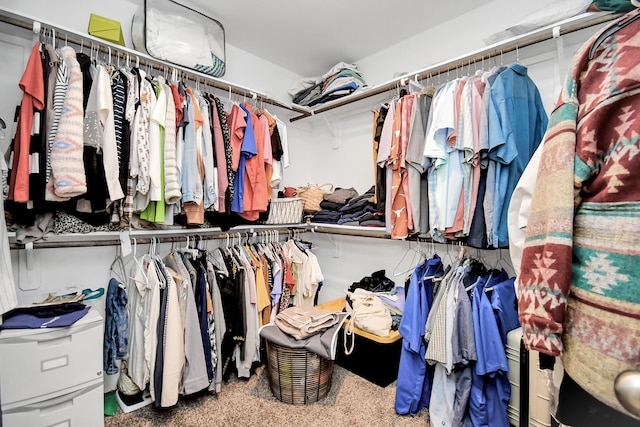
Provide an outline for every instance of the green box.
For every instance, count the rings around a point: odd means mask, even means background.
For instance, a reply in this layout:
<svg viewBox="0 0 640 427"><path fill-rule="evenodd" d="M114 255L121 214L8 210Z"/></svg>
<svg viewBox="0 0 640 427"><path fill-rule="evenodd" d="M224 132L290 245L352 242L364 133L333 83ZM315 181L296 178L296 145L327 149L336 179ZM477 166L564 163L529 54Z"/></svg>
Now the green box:
<svg viewBox="0 0 640 427"><path fill-rule="evenodd" d="M90 14L90 19L88 31L90 35L109 41L122 46L125 46L124 39L120 22L94 14Z"/></svg>

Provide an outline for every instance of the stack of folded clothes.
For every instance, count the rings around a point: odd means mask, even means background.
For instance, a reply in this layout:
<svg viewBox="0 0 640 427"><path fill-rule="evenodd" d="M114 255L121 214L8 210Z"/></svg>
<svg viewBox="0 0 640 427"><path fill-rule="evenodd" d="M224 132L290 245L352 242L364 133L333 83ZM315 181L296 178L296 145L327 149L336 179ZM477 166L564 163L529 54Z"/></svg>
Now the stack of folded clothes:
<svg viewBox="0 0 640 427"><path fill-rule="evenodd" d="M321 223L338 224L338 222L341 218L342 214L341 209L352 199L359 196L359 193L354 188L337 188L331 193L325 194L322 201L320 202L320 206L322 209L314 214L311 220L312 222Z"/></svg>
<svg viewBox="0 0 640 427"><path fill-rule="evenodd" d="M318 223L325 223L345 225L351 225L381 227L385 227L385 218L384 213L377 209L376 205L373 201L374 193L374 186L364 194L358 195L357 191L352 188L348 189L338 188L331 194L326 194L320 204L322 210L315 213L311 218L311 222Z"/></svg>
<svg viewBox="0 0 640 427"><path fill-rule="evenodd" d="M340 209L342 215L336 224L347 225L371 226L384 227L385 225L385 221L384 212L379 211L376 205L373 201L374 197L375 188L371 187L368 191L360 196L350 199L348 203Z"/></svg>
<svg viewBox="0 0 640 427"><path fill-rule="evenodd" d="M288 92L293 96L293 102L297 104L310 107L349 95L359 89L366 86L364 79L358 71L356 65L340 62L333 67L326 73L320 77L303 78L292 85Z"/></svg>

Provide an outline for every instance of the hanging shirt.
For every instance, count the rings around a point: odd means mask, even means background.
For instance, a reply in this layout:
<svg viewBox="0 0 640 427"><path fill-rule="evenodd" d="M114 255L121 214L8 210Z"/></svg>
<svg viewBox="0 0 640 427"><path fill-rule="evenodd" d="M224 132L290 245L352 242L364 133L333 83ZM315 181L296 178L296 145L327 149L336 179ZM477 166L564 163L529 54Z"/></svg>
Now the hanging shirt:
<svg viewBox="0 0 640 427"><path fill-rule="evenodd" d="M131 166L131 176L136 178L136 184L134 200L134 211L139 212L145 209L149 203L150 199L150 187L151 183L150 170L150 152L149 131L151 114L154 109L156 101L156 95L153 87L146 77L146 73L142 70L138 70L139 74L140 94L140 101L134 122L131 151L135 151Z"/></svg>
<svg viewBox="0 0 640 427"><path fill-rule="evenodd" d="M132 282L129 288L129 301L131 325L130 331L128 367L130 377L140 389L144 389L153 376L153 372L157 342L157 334L156 330L160 306L160 296L159 279L153 262L147 254L133 264L131 278Z"/></svg>
<svg viewBox="0 0 640 427"><path fill-rule="evenodd" d="M84 137L85 145L95 146L102 154L103 163L109 198L112 201L123 199L124 194L120 185L117 141L115 127L113 95L111 89L111 82L107 69L102 65L97 65L84 119Z"/></svg>
<svg viewBox="0 0 640 427"><path fill-rule="evenodd" d="M277 117L273 116L276 121L277 127L279 134L280 140L282 147L282 154L281 158L282 166L285 169L290 166L290 159L288 143L288 136L287 127L285 123Z"/></svg>
<svg viewBox="0 0 640 427"><path fill-rule="evenodd" d="M232 157L232 168L237 174L242 150L242 146L244 139L245 128L247 127L247 113L237 104L233 104L227 119L229 126L231 139Z"/></svg>
<svg viewBox="0 0 640 427"><path fill-rule="evenodd" d="M176 155L176 109L174 100L172 90L160 75L157 78L165 95L166 105L164 123L164 158L164 194L166 204L171 205L179 203L181 195L178 174Z"/></svg>
<svg viewBox="0 0 640 427"><path fill-rule="evenodd" d="M243 210L239 212L242 217L253 222L257 220L260 212L266 211L268 203L268 190L265 169L264 147L265 139L269 140L268 130L268 126L263 126L257 116L252 112L251 105L246 104L242 106L251 118L250 121L253 128L254 143L253 147L249 144L248 149L255 149L251 156L246 157L243 202ZM243 141L243 152L245 150Z"/></svg>
<svg viewBox="0 0 640 427"><path fill-rule="evenodd" d="M202 133L201 150L204 167L204 184L203 188L204 194L204 210L217 210L218 202L218 176L215 167L215 160L213 142L213 136L211 130L211 119L209 115L210 107L208 103L202 95L196 96L203 119Z"/></svg>
<svg viewBox="0 0 640 427"><path fill-rule="evenodd" d="M181 171L182 169L182 202L198 204L202 203L203 193L202 180L199 172L198 147L196 136L197 130L196 111L195 106L196 100L189 94L187 97L187 110L186 123L184 135L184 145ZM200 126L202 125L202 121L200 121Z"/></svg>
<svg viewBox="0 0 640 427"><path fill-rule="evenodd" d="M470 415L474 426L496 427L500 426L509 427L508 404L510 399L511 387L507 377L508 363L505 352L505 345L502 341L496 319L491 305L490 296L485 293L485 289L490 288L507 279L506 274L502 271L478 279L473 291L472 309L477 356L477 360L473 373L472 388L469 400Z"/></svg>
<svg viewBox="0 0 640 427"><path fill-rule="evenodd" d="M36 43L32 49L25 71L19 83L19 87L23 92L18 123L18 129L15 137L13 159L10 182L9 199L18 202L25 203L29 201L29 172L30 168L29 151L32 129L34 122L34 114L40 115L44 107L44 83L42 63L40 53L41 43Z"/></svg>
<svg viewBox="0 0 640 427"><path fill-rule="evenodd" d="M405 154L405 159L407 175L408 191L408 196L411 201L411 207L413 223L413 231L422 234L427 233L429 228L428 219L428 191L425 170L423 166L423 157L426 133L430 109L431 109L432 97L424 93L418 93L414 103L412 115L413 119L409 141Z"/></svg>
<svg viewBox="0 0 640 427"><path fill-rule="evenodd" d="M165 124L167 101L167 95L159 83L154 82L154 86L156 90L157 98L154 108L150 115L149 132L149 159L150 183L149 202L145 210L140 213L140 218L148 221L161 223L165 221L165 177L164 170L165 134Z"/></svg>
<svg viewBox="0 0 640 427"><path fill-rule="evenodd" d="M391 237L395 239L407 238L409 230L409 208L405 192L405 179L406 175L403 162L404 158L402 151L406 135L404 131L405 115L402 113L405 112L405 103L413 102L413 97L405 96L398 101L394 117L391 142L391 150L387 162L387 166L391 171L391 215L389 218L391 225Z"/></svg>
<svg viewBox="0 0 640 427"><path fill-rule="evenodd" d="M245 114L246 126L241 146L237 169L234 179L234 198L232 204L232 212L242 213L244 210L245 173L246 161L257 154L257 147L254 132L254 128L250 111L243 105L239 106Z"/></svg>
<svg viewBox="0 0 640 427"><path fill-rule="evenodd" d="M184 366L180 383L180 394L192 394L205 388L209 384L204 355L202 337L198 325L198 318L192 284L187 270L181 257L174 253L170 253L164 260L166 266L176 285L178 293L181 318L181 323L184 329Z"/></svg>
<svg viewBox="0 0 640 427"><path fill-rule="evenodd" d="M51 104L47 109L52 109L51 114L47 116L47 121L49 128L47 139L46 178L45 200L49 200L49 196L53 195L51 175L51 158L50 156L56 136L68 85L69 76L66 62L56 54L56 67L55 65L56 77L53 89L53 98ZM53 196L51 201L55 200Z"/></svg>
<svg viewBox="0 0 640 427"><path fill-rule="evenodd" d="M60 49L60 57L66 62L69 75L68 85L57 132L54 141L51 153L52 182L53 196L47 200L64 200L84 194L87 190L85 170L83 159L83 80L82 73L73 48L65 46Z"/></svg>
<svg viewBox="0 0 640 427"><path fill-rule="evenodd" d="M426 346L424 341L425 325L433 300L433 281L425 278L433 276L442 269L441 259L436 255L423 264L416 266L411 277L399 331L403 338L399 366L394 409L400 415L415 414L422 408L429 407L430 401L433 372L432 368L427 365L425 358Z"/></svg>
<svg viewBox="0 0 640 427"><path fill-rule="evenodd" d="M180 299L177 286L171 275L170 269L166 268L167 276L166 275L167 282L164 293L165 291L167 301L166 306L166 318L164 342L165 342L163 365L162 369L163 373L161 395L159 406L167 408L173 406L177 403L179 395L180 387L179 387L185 362L185 336L184 325L180 308Z"/></svg>
<svg viewBox="0 0 640 427"><path fill-rule="evenodd" d="M526 165L539 145L546 130L548 119L537 87L527 75L527 68L519 64L512 64L498 76L491 87L488 124L490 157L496 161L496 175L492 242L495 247L508 247L507 217L508 207L511 195Z"/></svg>
<svg viewBox="0 0 640 427"><path fill-rule="evenodd" d="M482 94L484 90L485 83L480 75L479 77L471 80L471 136L473 143L473 155L472 159L464 158L470 163L472 171L470 204L468 215L466 219L466 225L464 232L467 237L470 233L477 205L481 174L481 171L483 166L480 160L480 121L482 101ZM468 144L465 137L465 148ZM482 208L482 202L479 207Z"/></svg>
<svg viewBox="0 0 640 427"><path fill-rule="evenodd" d="M391 206L391 187L392 181L391 177L392 173L391 169L387 167L387 160L391 153L393 126L395 118L396 101L391 103L390 105L382 127L378 152L377 162L380 167L384 169L385 176L385 180L387 187L385 191L385 217L390 220L385 221L385 226L387 234L391 234L392 227L390 219L392 217Z"/></svg>
<svg viewBox="0 0 640 427"><path fill-rule="evenodd" d="M460 94L458 120L457 124L458 130L458 136L456 140L456 148L461 154L461 162L463 183L462 190L462 195L454 223L453 232L460 236L464 236L468 235L471 217L470 213L472 205L473 167L473 161L475 152L474 145L477 145L474 138L472 94L475 81L479 80L479 76L475 76L468 79L463 89Z"/></svg>
<svg viewBox="0 0 640 427"><path fill-rule="evenodd" d="M432 161L428 172L429 184L429 221L432 238L439 242L443 240L442 233L446 230L449 174L449 159L448 140L453 131L454 125L454 97L458 82L452 81L438 88L433 101L433 112L426 138L424 156Z"/></svg>
<svg viewBox="0 0 640 427"><path fill-rule="evenodd" d="M211 115L211 121L213 129L213 143L214 154L217 171L218 193L217 210L222 213L226 212L226 195L229 184L234 181L229 180L229 172L227 162L227 147L229 148L228 155L231 156L230 147L230 137L228 128L226 125L226 115L218 107L218 101L211 95L208 101L212 104ZM221 121L223 115L225 120L226 136L223 132L223 129Z"/></svg>
<svg viewBox="0 0 640 427"><path fill-rule="evenodd" d="M259 118L264 136L264 147L263 151L264 155L264 162L265 176L267 199L271 200L273 191L272 186L272 179L274 167L274 159L272 147L272 130L270 127L270 122L266 114L263 113ZM275 127L275 119L273 122Z"/></svg>

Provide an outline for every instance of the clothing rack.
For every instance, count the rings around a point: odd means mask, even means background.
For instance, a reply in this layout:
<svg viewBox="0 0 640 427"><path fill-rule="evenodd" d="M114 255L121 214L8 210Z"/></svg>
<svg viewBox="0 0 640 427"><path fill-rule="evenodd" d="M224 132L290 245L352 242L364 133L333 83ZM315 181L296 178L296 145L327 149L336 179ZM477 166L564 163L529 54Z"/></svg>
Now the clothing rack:
<svg viewBox="0 0 640 427"><path fill-rule="evenodd" d="M136 244L163 243L184 243L187 238L201 241L213 240L248 239L259 236L261 232L277 231L279 237L286 236L296 237L298 233L310 231L306 226L286 225L271 225L267 226L257 225L235 227L231 230L224 232L218 228L205 228L158 230L136 230L117 232L94 232L87 234L75 234L53 235L44 240L28 243L17 243L14 237L10 236L10 248L26 250L50 248L62 248L108 246L118 246L122 244L123 239L135 239Z"/></svg>
<svg viewBox="0 0 640 427"><path fill-rule="evenodd" d="M172 69L178 75L192 81L197 84L201 83L206 87L211 87L229 92L238 95L304 115L311 115L309 108L288 103L275 99L269 95L228 81L210 76L185 67L154 58L147 54L86 34L82 34L70 29L47 22L4 8L0 8L0 21L12 25L43 35L43 31L49 31L55 39L62 43L72 43L87 49L92 47L110 58L113 54L117 60L121 58L135 60L137 65L148 67L163 73L167 73Z"/></svg>
<svg viewBox="0 0 640 427"><path fill-rule="evenodd" d="M485 47L449 60L443 61L410 73L405 74L380 84L367 88L331 102L326 103L309 111L309 113L293 117L289 120L292 122L325 112L399 88L408 84L410 80L418 81L454 71L465 68L491 58L501 57L506 53L512 52L525 47L553 39L557 39L563 35L600 24L617 18L621 14L616 14L601 12L584 13L532 31Z"/></svg>

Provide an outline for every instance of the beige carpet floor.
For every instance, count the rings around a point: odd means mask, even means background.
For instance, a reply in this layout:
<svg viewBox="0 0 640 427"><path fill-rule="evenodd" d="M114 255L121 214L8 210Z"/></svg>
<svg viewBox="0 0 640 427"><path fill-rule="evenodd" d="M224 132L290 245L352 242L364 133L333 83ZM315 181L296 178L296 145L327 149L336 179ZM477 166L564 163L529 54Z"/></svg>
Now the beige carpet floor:
<svg viewBox="0 0 640 427"><path fill-rule="evenodd" d="M115 416L105 418L105 427L190 426L258 426L262 427L313 426L349 427L370 426L429 426L428 412L425 408L414 417L397 415L394 410L395 392L395 383L383 388L376 385L336 365L334 369L331 389L325 398L315 403L304 405L293 405L282 403L273 396L268 384L266 368L260 366L254 375L247 381L234 378L222 386L222 391L218 396L204 395L195 398L181 399L177 406L168 410L157 410L151 405L133 412L126 414L119 411Z"/></svg>

